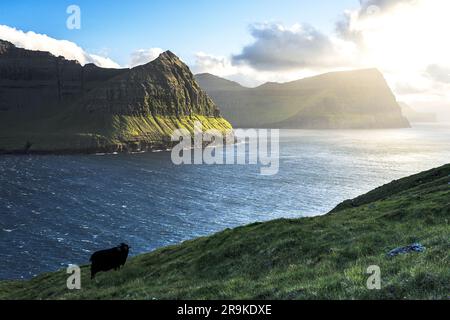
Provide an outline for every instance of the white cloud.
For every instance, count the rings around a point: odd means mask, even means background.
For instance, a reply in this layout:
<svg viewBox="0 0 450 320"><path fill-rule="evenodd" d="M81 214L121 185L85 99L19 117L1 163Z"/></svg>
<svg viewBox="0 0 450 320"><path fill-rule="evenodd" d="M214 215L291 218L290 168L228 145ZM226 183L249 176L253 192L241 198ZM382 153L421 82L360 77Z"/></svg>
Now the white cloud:
<svg viewBox="0 0 450 320"><path fill-rule="evenodd" d="M120 68L119 65L109 58L97 55L89 54L80 47L71 41L54 39L44 34L39 34L32 31L26 32L4 25L0 25L0 39L8 41L14 44L15 46L29 50L47 51L56 56L62 56L70 60L77 60L80 64L84 65L88 63L94 63L100 67L111 68Z"/></svg>
<svg viewBox="0 0 450 320"><path fill-rule="evenodd" d="M88 54L89 58L88 61L89 61L100 67L107 68L121 68L121 66L109 58L97 55L92 54Z"/></svg>
<svg viewBox="0 0 450 320"><path fill-rule="evenodd" d="M164 52L164 50L160 48L151 48L149 49L141 49L137 50L131 54L130 64L129 62L130 67L135 67L141 65L146 64L156 59L160 54Z"/></svg>
<svg viewBox="0 0 450 320"><path fill-rule="evenodd" d="M233 56L232 61L236 64L247 64L258 70L268 71L275 70L281 71L304 68L323 68L347 66L356 59L354 48L352 44L330 36L325 35L313 27L308 25L296 24L291 27L287 27L281 24L271 23L264 23L262 24L255 24L250 26L250 31L255 40L255 42L243 48L241 53Z"/></svg>
<svg viewBox="0 0 450 320"><path fill-rule="evenodd" d="M198 52L195 57L196 57L195 64L193 67L193 71L196 73L202 73L206 72L214 74L219 76L223 76L228 75L237 71L237 68L233 67L230 61L227 57L213 55L202 52Z"/></svg>
<svg viewBox="0 0 450 320"><path fill-rule="evenodd" d="M432 64L428 66L426 70L426 74L432 79L440 83L449 84L450 84L450 66L446 65L444 65Z"/></svg>

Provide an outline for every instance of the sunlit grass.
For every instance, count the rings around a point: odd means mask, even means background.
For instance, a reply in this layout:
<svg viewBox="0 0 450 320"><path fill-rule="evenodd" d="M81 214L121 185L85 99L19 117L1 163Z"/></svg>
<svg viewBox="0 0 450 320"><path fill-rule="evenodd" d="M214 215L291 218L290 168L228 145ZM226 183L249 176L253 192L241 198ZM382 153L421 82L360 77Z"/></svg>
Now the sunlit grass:
<svg viewBox="0 0 450 320"><path fill-rule="evenodd" d="M134 116L98 114L90 115L68 114L54 118L50 117L45 121L40 121L38 125L30 119L24 120L21 124L16 126L15 122L11 122L11 127L7 125L9 121L5 121L5 125L0 125L0 152L86 152L119 151L128 148L143 146L168 146L173 132L177 129L187 129L192 134L195 122L200 122L204 130L215 129L225 134L230 134L232 127L228 121L220 117L208 117L201 115L182 116L178 117L160 116Z"/></svg>

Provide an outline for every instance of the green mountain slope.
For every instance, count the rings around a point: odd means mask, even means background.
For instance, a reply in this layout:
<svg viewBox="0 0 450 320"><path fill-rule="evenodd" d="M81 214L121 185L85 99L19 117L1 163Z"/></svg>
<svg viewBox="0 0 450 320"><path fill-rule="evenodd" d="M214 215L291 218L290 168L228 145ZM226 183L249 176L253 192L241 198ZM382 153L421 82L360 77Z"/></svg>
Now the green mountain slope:
<svg viewBox="0 0 450 320"><path fill-rule="evenodd" d="M0 40L0 130L0 153L41 152L101 152L134 151L165 147L170 147L170 136L175 129L185 128L193 133L194 121L200 121L205 129L213 128L228 134L232 128L228 121L221 116L218 108L198 85L189 69L179 58L169 51L162 54L155 60L145 65L121 70L99 68L92 65L81 66L77 61L69 61L46 52L32 51L18 48L7 42Z"/></svg>
<svg viewBox="0 0 450 320"><path fill-rule="evenodd" d="M220 107L223 114L236 127L260 127L283 128L312 129L361 129L384 128L402 128L409 127L408 121L402 116L400 108L392 92L388 86L382 74L376 69L360 70L328 73L318 76L281 84L277 83L268 83L256 88L245 88L233 82L208 74L200 74L195 77L200 85Z"/></svg>
<svg viewBox="0 0 450 320"><path fill-rule="evenodd" d="M379 299L448 299L450 288L450 164L442 167L390 183L352 201L347 201L325 216L257 223L187 242L133 258L121 271L100 274L95 281L90 281L88 267L82 268L82 291L70 291L66 289L66 275L64 271L44 274L30 281L0 281L0 299L7 299L198 299ZM378 265L381 269L382 289L371 291L366 288L367 275L365 270L372 265ZM412 253L391 258L385 254L394 248L407 245L418 241L428 249L422 253Z"/></svg>

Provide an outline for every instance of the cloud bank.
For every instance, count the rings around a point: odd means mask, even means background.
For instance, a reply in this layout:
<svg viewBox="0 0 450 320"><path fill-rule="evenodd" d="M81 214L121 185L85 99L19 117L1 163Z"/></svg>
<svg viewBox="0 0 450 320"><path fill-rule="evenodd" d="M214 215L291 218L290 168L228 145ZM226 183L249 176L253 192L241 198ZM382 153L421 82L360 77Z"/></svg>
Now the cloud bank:
<svg viewBox="0 0 450 320"><path fill-rule="evenodd" d="M233 63L238 64L244 63L249 65L258 70L270 71L273 70L289 70L297 68L311 68L337 67L347 64L347 58L340 52L344 49L339 47L339 43L311 26L307 25L297 24L291 27L286 27L280 24L255 24L250 27L250 33L256 41L252 44L244 47L241 53L232 57Z"/></svg>
<svg viewBox="0 0 450 320"><path fill-rule="evenodd" d="M432 64L427 67L426 71L426 75L427 75L432 79L437 82L446 84L450 84L450 66L439 65L437 64Z"/></svg>
<svg viewBox="0 0 450 320"><path fill-rule="evenodd" d="M44 34L39 34L31 31L26 32L4 25L0 25L0 39L8 41L20 48L31 50L47 51L56 56L62 56L70 60L77 60L80 64L84 65L88 63L93 63L100 67L109 68L118 68L121 66L109 58L91 54L85 51L80 47L71 41L54 39Z"/></svg>

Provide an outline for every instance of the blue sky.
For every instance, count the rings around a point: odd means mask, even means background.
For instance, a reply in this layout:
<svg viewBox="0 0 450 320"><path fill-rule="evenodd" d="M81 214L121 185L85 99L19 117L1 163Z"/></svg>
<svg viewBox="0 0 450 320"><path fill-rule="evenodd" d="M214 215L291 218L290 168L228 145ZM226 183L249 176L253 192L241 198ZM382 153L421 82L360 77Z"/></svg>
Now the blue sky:
<svg viewBox="0 0 450 320"><path fill-rule="evenodd" d="M347 9L358 7L358 0L321 0L317 1L289 0L226 0L193 0L189 1L137 0L126 1L112 0L74 0L70 1L44 0L1 0L0 5L0 24L14 27L20 30L46 34L54 38L73 41L91 53L107 53L109 57L123 65L127 63L130 53L138 49L156 47L172 50L188 61L192 60L195 53L201 51L217 55L227 55L239 52L242 47L252 41L248 28L249 24L263 22L276 22L288 25L299 23L309 23L325 33L333 32L336 19ZM72 4L76 4L81 8L82 18L82 30L68 30L65 26L67 17L66 8Z"/></svg>

